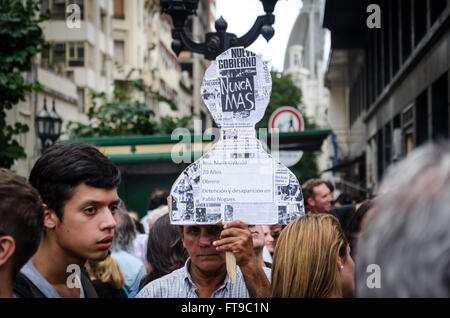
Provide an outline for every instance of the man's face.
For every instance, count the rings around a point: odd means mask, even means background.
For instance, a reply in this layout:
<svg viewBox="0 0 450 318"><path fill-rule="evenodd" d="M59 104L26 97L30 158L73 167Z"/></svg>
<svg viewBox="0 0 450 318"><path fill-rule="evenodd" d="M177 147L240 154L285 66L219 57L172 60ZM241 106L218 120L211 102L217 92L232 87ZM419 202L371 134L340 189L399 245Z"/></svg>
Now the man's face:
<svg viewBox="0 0 450 318"><path fill-rule="evenodd" d="M331 210L332 195L329 189L326 185L326 184L323 183L313 188L313 197L308 199L308 204L309 204L311 208L313 213L325 213Z"/></svg>
<svg viewBox="0 0 450 318"><path fill-rule="evenodd" d="M215 241L220 239L220 235L223 228L222 226L214 225L187 225L183 227L183 245L186 249L191 259L191 265L196 266L200 271L207 272L217 272L220 268L225 266L225 253L216 251L215 245L211 244Z"/></svg>
<svg viewBox="0 0 450 318"><path fill-rule="evenodd" d="M68 256L84 260L88 259L97 260L103 260L108 254L108 249L110 248L116 224L113 215L117 209L120 201L117 193L117 189L110 190L92 187L83 183L74 188L72 197L65 205L62 220L56 222L55 232L56 242L60 247Z"/></svg>

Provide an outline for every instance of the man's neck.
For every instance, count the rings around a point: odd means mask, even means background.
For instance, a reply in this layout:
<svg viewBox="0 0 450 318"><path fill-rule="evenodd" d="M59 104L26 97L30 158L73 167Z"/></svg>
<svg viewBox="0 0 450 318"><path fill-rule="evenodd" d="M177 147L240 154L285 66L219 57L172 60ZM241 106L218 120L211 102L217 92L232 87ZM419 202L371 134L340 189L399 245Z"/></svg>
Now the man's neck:
<svg viewBox="0 0 450 318"><path fill-rule="evenodd" d="M313 207L311 207L309 211L309 213L313 214L317 214L324 213L317 210Z"/></svg>
<svg viewBox="0 0 450 318"><path fill-rule="evenodd" d="M206 272L201 270L190 262L189 271L193 281L197 288L196 292L199 298L210 298L213 292L217 290L224 282L226 275L226 266L224 263L217 271L211 272Z"/></svg>
<svg viewBox="0 0 450 318"><path fill-rule="evenodd" d="M0 269L0 298L10 298L12 297L13 289L12 287L13 283L10 276L9 275L8 270L10 269L3 268L5 269Z"/></svg>
<svg viewBox="0 0 450 318"><path fill-rule="evenodd" d="M65 251L55 242L47 237L45 237L41 242L37 251L31 259L32 263L45 279L52 285L66 284L68 274L67 269L69 265L73 264L78 265L81 269L86 260L81 259L70 255Z"/></svg>
<svg viewBox="0 0 450 318"><path fill-rule="evenodd" d="M0 298L12 298L12 289L2 285L0 287Z"/></svg>

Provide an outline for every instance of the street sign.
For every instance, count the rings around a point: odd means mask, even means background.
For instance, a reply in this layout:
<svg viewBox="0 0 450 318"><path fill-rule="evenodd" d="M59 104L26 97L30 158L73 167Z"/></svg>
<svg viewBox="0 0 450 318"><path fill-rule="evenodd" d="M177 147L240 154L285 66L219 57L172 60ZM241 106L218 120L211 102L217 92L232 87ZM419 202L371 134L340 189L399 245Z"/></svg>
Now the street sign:
<svg viewBox="0 0 450 318"><path fill-rule="evenodd" d="M277 128L278 132L298 132L304 130L304 121L303 117L299 111L295 108L288 106L284 106L277 109L271 116L269 120L269 129L273 133ZM296 164L301 160L304 151L279 151L279 159L282 164L288 167L294 166Z"/></svg>
<svg viewBox="0 0 450 318"><path fill-rule="evenodd" d="M303 117L300 112L296 109L292 107L288 106L284 106L277 109L271 116L269 120L269 128L272 133L276 127L280 132L296 132L304 130L304 122Z"/></svg>

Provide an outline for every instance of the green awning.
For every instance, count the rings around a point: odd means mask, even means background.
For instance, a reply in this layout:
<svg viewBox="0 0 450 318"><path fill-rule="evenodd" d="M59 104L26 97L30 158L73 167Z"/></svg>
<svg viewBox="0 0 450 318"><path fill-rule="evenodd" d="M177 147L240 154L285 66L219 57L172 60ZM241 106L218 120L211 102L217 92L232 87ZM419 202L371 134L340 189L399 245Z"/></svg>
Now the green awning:
<svg viewBox="0 0 450 318"><path fill-rule="evenodd" d="M214 141L214 136L204 134L202 135L181 135L177 136L165 135L104 137L94 138L84 138L76 140L68 140L63 142L83 142L91 144L97 147L111 159L115 163L121 164L126 163L165 162L172 162L172 151L181 151L190 152L193 161L201 157L203 153L208 152ZM275 134L271 134L257 133L257 138L266 141L269 148L277 142L272 138L278 138L279 150L286 150L319 151L324 140L331 132L331 130L309 130L300 132L286 132ZM177 143L179 148L174 148Z"/></svg>

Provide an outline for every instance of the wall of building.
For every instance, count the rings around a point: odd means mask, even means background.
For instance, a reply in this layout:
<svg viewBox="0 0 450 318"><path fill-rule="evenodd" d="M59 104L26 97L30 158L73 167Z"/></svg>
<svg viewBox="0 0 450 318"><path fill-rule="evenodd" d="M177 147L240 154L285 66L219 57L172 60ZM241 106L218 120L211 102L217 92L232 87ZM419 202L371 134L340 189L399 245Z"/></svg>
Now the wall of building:
<svg viewBox="0 0 450 318"><path fill-rule="evenodd" d="M353 143L360 153L350 152L353 159L363 152L365 158L365 177L364 184L372 193L377 191L384 173L415 148L428 141L450 137L450 28L450 1L444 0L434 1L414 0L404 1L395 0L391 1L373 1L381 7L382 28L369 29L348 17L357 17L368 2L364 2L357 6L353 6L348 2L342 2L336 10L336 1L326 1L330 19L324 22L331 28L332 40L334 47L326 77L330 85L331 97L340 85L348 89L348 101L341 100L338 108L342 109L346 106L349 119L347 128L351 136L355 136ZM349 58L355 51L355 47L364 53ZM348 59L342 59L346 54ZM350 29L354 35L350 35Z"/></svg>
<svg viewBox="0 0 450 318"><path fill-rule="evenodd" d="M327 129L331 127L335 117L328 115L329 101L329 95L328 88L325 87L323 69L325 32L322 28L320 18L323 1L319 0L309 0L304 2L302 7L291 31L285 54L284 69L284 73L290 74L295 85L302 89L302 100L300 105L287 105L296 107L317 125L319 129ZM317 160L319 171L325 170L331 167L332 163L331 159L334 155L330 139L323 144L323 146Z"/></svg>
<svg viewBox="0 0 450 318"><path fill-rule="evenodd" d="M19 143L24 149L27 157L16 160L11 169L17 173L27 178L35 162L40 155L42 150L41 142L36 135L34 122L37 114L41 111L44 106L44 99L46 99L47 108L50 112L54 100L56 112L60 115L62 122L62 130L65 131L68 120L86 122L86 116L78 111L78 98L76 85L70 80L60 75L34 65L33 71L27 74L27 82L39 80L41 87L41 91L28 93L26 95L25 101L21 101L17 105L7 112L6 123L12 125L17 122L28 125L29 131L16 137ZM62 134L61 139L68 138Z"/></svg>

